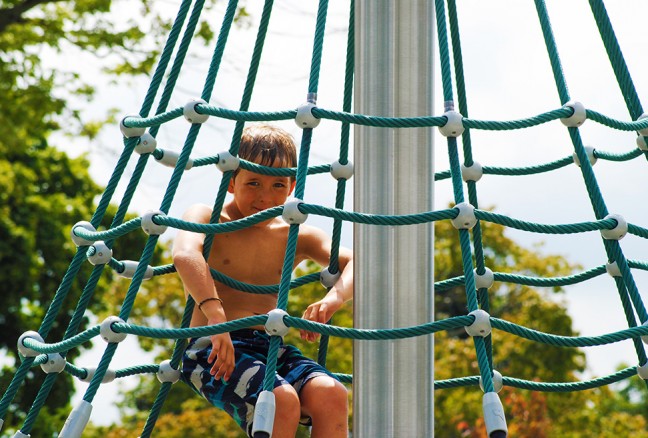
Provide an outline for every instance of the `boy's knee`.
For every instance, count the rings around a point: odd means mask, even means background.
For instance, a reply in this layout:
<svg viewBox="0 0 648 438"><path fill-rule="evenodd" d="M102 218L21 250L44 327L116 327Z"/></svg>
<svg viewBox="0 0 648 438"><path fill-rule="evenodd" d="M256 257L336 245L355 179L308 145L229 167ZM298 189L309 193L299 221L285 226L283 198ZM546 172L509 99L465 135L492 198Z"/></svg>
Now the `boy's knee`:
<svg viewBox="0 0 648 438"><path fill-rule="evenodd" d="M328 377L319 377L311 380L305 387L302 402L305 408L311 416L317 416L322 411L327 415L335 414L339 413L345 415L348 409L348 392L345 386L335 379Z"/></svg>
<svg viewBox="0 0 648 438"><path fill-rule="evenodd" d="M285 421L291 421L298 422L300 417L300 401L298 395L292 386L288 385L281 385L273 390L273 394L275 395L275 416L282 419Z"/></svg>

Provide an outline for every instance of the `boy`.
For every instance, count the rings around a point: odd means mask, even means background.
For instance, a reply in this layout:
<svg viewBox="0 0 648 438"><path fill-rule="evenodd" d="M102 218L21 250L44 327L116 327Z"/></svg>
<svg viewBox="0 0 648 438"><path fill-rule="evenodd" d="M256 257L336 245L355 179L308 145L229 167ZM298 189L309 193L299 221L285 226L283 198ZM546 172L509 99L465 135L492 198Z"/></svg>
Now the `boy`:
<svg viewBox="0 0 648 438"><path fill-rule="evenodd" d="M247 294L213 280L210 273L210 267L242 282L261 285L276 284L280 281L289 227L280 216L242 230L216 235L207 262L203 256L204 235L180 230L173 245L173 260L184 286L185 294L190 294L196 303L190 326L211 325L254 315L266 314L277 306L277 294ZM269 337L261 326L249 329L191 340L184 355L182 372L183 380L213 404L227 412L251 436L255 402L263 387ZM311 436L328 438L347 437L348 400L346 388L317 363L303 356L295 347L281 344L274 387L276 410L272 438L294 437L301 417L312 420ZM295 187L295 178L257 174L243 169L237 169L227 189L233 196L221 212L220 222L234 221L284 203ZM296 167L296 144L287 132L269 125L256 125L244 129L238 156L254 163L275 167ZM304 319L325 323L353 294L352 252L341 247L339 258L341 276L323 299L309 306L303 314ZM324 266L329 264L331 240L322 230L304 224L300 226L294 267L304 260L310 259ZM213 210L205 205L194 205L183 216L183 220L208 224ZM317 334L301 331L302 339L315 340Z"/></svg>

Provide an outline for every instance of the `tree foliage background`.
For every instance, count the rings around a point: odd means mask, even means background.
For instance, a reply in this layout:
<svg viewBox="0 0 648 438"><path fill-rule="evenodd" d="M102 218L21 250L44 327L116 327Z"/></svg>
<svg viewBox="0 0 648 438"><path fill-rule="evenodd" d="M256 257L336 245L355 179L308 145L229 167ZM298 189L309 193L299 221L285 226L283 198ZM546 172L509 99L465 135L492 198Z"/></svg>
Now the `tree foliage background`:
<svg viewBox="0 0 648 438"><path fill-rule="evenodd" d="M94 119L78 109L95 97L94 85L80 73L80 66L70 65L65 69L52 68L45 60L68 51L90 54L112 77L150 74L171 21L155 12L151 0L77 0L0 0L0 278L2 285L0 323L0 392L5 392L17 363L15 341L23 331L37 329L76 249L69 238L70 226L80 220L90 220L100 189L89 174L87 156L70 157L59 149L68 138L83 139L90 146L106 122L115 122L111 111ZM568 394L534 393L506 388L501 393L512 436L548 436L581 437L646 436L646 386L637 377L619 386ZM571 381L585 368L583 352L533 344L496 331L493 336L495 368L505 375L545 381ZM565 304L559 298L562 291L496 284L491 291L492 315L539 330L575 336ZM231 420L178 383L172 390L156 429L155 437L242 436ZM508 238L497 224L484 227L487 263L492 270L542 276L566 275L576 268L561 257L541 255L537 248L524 249ZM438 437L477 437L485 434L481 417L481 393L476 387L437 391L435 427ZM177 326L184 301L177 275L168 275L144 284L130 321L155 326ZM122 402L123 422L107 427L89 427L86 437L108 437L137 436L156 394L159 383L151 376L142 379L135 391L128 392ZM474 375L478 373L473 344L461 330L436 335L436 379ZM40 436L51 436L59 431L70 410L72 378L61 374L35 426ZM435 279L447 279L462 274L456 231L446 223L436 223ZM89 310L99 319L113 313L122 301L129 283L105 271ZM1 433L20 426L41 384L43 375L38 368L30 374L13 402ZM50 339L60 339L92 267L85 264L77 277L59 318L50 332ZM436 295L436 319L465 314L465 291L460 286ZM327 364L335 372L351 373L351 341L331 339ZM308 285L291 294L289 313L299 316L306 305L324 293L319 285ZM121 239L115 250L115 258L138 260L146 237L135 233ZM173 344L141 339L142 348L166 359ZM205 44L213 40L214 29L204 20L196 33ZM335 325L352 326L352 311L350 306L336 316ZM314 357L316 346L294 338L290 340ZM155 256L154 263L166 263L168 259L162 247ZM102 224L107 227L116 210L111 206ZM116 20L115 9L134 12ZM75 349L66 356L71 362L81 353ZM243 6L238 17L247 15Z"/></svg>

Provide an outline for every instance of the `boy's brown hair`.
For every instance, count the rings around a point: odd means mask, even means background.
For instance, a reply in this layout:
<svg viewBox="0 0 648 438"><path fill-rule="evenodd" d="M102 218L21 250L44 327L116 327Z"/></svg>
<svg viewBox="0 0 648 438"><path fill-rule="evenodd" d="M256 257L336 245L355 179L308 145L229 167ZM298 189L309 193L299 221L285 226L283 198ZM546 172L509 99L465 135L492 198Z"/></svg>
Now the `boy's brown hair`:
<svg viewBox="0 0 648 438"><path fill-rule="evenodd" d="M286 131L278 127L267 124L255 124L245 128L242 134L238 156L241 158L260 165L271 167L284 167L291 168L297 166L297 157L296 146L293 137Z"/></svg>

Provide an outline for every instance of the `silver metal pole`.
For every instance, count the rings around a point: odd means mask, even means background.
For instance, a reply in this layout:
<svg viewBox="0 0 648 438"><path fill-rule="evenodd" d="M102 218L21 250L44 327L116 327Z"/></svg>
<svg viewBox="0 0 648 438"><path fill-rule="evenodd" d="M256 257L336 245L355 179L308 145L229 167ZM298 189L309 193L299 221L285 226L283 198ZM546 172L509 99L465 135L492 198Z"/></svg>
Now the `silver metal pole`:
<svg viewBox="0 0 648 438"><path fill-rule="evenodd" d="M356 0L355 113L382 116L420 116L433 114L433 64L434 8L432 0ZM354 321L357 328L387 328L411 326L433 321L433 225L395 227L356 225L354 229L355 275ZM353 434L355 438L396 437L433 437L433 337L426 336L394 341L354 341L354 417ZM354 207L356 211L379 214L407 214L433 210L433 150L431 128L398 129L355 126L355 146Z"/></svg>

